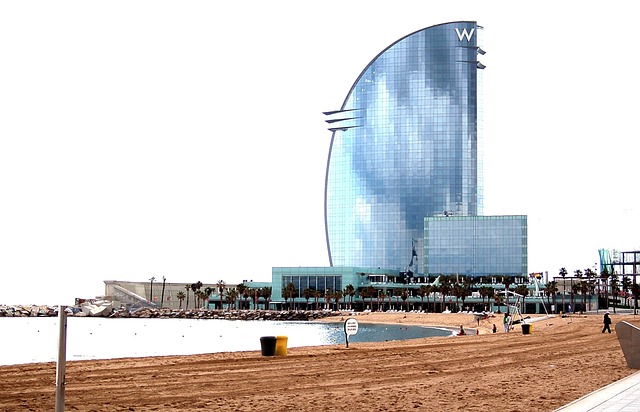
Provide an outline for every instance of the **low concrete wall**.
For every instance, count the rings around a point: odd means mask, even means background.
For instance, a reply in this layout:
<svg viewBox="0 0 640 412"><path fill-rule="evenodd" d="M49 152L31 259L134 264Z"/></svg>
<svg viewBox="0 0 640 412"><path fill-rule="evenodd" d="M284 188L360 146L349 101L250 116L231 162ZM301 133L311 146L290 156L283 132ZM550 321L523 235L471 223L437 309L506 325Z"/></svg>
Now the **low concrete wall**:
<svg viewBox="0 0 640 412"><path fill-rule="evenodd" d="M625 321L618 322L615 327L616 333L628 366L633 369L640 369L640 328Z"/></svg>

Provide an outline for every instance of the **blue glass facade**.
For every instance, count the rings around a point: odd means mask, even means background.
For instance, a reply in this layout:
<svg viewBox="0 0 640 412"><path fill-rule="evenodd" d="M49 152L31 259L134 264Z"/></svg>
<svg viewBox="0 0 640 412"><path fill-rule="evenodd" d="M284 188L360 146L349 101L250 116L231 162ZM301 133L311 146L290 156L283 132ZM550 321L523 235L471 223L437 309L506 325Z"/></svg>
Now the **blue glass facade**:
<svg viewBox="0 0 640 412"><path fill-rule="evenodd" d="M515 276L527 276L527 216L469 216L457 217L450 217L426 217L424 221L424 274L431 276L456 274L472 276L508 275Z"/></svg>
<svg viewBox="0 0 640 412"><path fill-rule="evenodd" d="M404 270L413 260L413 249L417 252L416 264L423 262L424 217L449 213L456 215L477 215L482 213L481 183L478 162L478 101L477 96L478 74L478 34L480 27L472 20L436 25L413 33L392 44L371 61L352 86L339 112L328 114L333 133L327 166L325 189L325 229L331 266L377 267Z"/></svg>

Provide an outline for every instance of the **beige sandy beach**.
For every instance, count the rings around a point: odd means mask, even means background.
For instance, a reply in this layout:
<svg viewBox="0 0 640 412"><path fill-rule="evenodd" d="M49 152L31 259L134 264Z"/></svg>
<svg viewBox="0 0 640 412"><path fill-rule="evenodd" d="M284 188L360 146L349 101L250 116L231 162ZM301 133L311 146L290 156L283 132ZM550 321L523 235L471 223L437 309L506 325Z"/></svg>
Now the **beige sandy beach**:
<svg viewBox="0 0 640 412"><path fill-rule="evenodd" d="M524 335L518 325L511 334L502 333L500 316L481 321L478 335L373 343L352 343L348 349L343 345L301 348L289 348L287 356L263 357L260 352L222 353L200 355L139 358L98 361L74 361L67 364L66 411L194 411L208 409L222 411L495 411L551 411L596 389L636 372L628 368L615 334L601 334L602 314L540 320L535 322L531 334ZM55 363L0 366L0 411L53 411L55 403ZM390 314L371 313L354 316L360 323L369 322L463 327L475 331L476 323L472 314ZM623 320L640 326L640 316L613 314L613 324ZM490 333L493 322L498 326L498 334Z"/></svg>

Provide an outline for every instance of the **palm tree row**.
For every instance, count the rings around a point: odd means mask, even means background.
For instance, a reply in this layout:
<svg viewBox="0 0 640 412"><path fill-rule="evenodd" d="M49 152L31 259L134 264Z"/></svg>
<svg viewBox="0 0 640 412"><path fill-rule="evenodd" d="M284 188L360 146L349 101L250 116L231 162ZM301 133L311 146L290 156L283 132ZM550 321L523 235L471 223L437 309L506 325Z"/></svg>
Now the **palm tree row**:
<svg viewBox="0 0 640 412"><path fill-rule="evenodd" d="M226 302L228 308L236 308L238 298L240 298L240 306L244 307L247 299L253 296L256 308L260 298L264 299L266 308L271 297L271 287L257 288L253 289L248 287L242 283L233 288L227 288L226 284L223 280L219 280L214 287L209 286L202 290L203 283L199 281L195 283L184 285L185 292L179 291L176 296L179 301L179 308L182 309L182 304L186 299L185 309L188 309L190 293L194 296L194 308L200 307L204 307L208 308L211 298L214 292L218 292L219 300L219 307L223 309Z"/></svg>
<svg viewBox="0 0 640 412"><path fill-rule="evenodd" d="M454 275L440 275L438 284L421 285L417 288L398 287L381 289L369 286L357 290L353 285L349 284L342 290L335 291L329 290L323 291L312 288L307 288L300 292L291 281L282 288L282 295L289 309L294 309L296 298L304 298L308 310L312 298L317 310L319 306L319 300L323 298L326 309L332 306L336 309L352 309L354 297L358 296L362 300L364 307L380 310L385 307L392 308L394 297L399 306L409 309L409 298L420 298L422 311L437 311L436 295L441 295L440 310L444 310L446 303L444 298L449 297L449 304L453 305L452 298L455 298L455 307L464 307L466 298L471 295L471 291L477 278ZM572 277L567 279L568 271L564 268L560 268L559 275L562 279L562 311L566 313L565 297L568 292L570 309L575 309L578 295L582 298L582 309L587 310L587 298L591 304L594 293L604 294L604 300L609 303L609 292L613 297L613 310L615 314L618 298L624 298L628 306L628 299L634 297L634 310L637 310L637 302L640 295L640 286L626 274L620 280L615 273L608 273L606 267L599 276L593 269L575 270ZM185 285L185 292L178 292L177 297L182 309L182 303L186 299L185 309L189 307L189 296L193 294L194 307L207 306L213 292L218 292L219 308L223 309L226 302L228 308L246 308L249 301L257 308L261 298L267 310L271 296L271 287L259 288L250 288L242 283L233 288L228 288L224 280L219 280L214 287L207 287L202 291L202 281ZM495 288L483 285L476 289L481 298L483 307L493 299L499 311L504 299L504 304L509 308L509 296L513 282L511 276L505 274L501 279L505 293L503 297ZM542 291L546 295L548 303L555 302L561 287L556 279L546 283ZM529 295L526 284L520 284L512 291L523 296ZM570 279L570 286L565 285Z"/></svg>
<svg viewBox="0 0 640 412"><path fill-rule="evenodd" d="M421 285L418 289L400 288L378 289L372 286L367 286L356 291L353 285L349 284L342 290L334 291L330 290L322 291L311 288L306 288L300 293L291 281L282 288L282 295L288 308L293 309L296 298L304 298L308 310L311 299L314 299L315 307L319 308L318 299L325 299L325 308L329 308L332 302L338 308L353 309L353 300L356 295L361 299L367 307L379 310L385 306L391 308L395 297L400 307L404 306L408 311L409 298L420 297L422 310L429 310L430 305L435 312L437 303L435 297L438 292L442 295L442 307L444 307L444 296L455 297L457 307L461 299L463 307L467 297L471 296L474 277L452 275L448 276L440 276L440 285ZM494 288L483 286L478 289L484 303L495 295ZM520 291L526 294L526 285L520 285ZM509 278L505 276L505 280L509 283ZM430 301L432 295L434 302Z"/></svg>
<svg viewBox="0 0 640 412"><path fill-rule="evenodd" d="M589 268L583 271L579 269L574 271L574 277L570 278L570 285L567 289L566 282L566 278L568 271L564 267L559 270L559 275L562 279L562 311L566 313L565 296L569 291L569 311L575 310L576 297L580 295L582 299L582 309L587 311L587 298L591 304L594 293L599 298L602 293L604 296L605 308L609 308L609 293L611 293L614 313L615 314L619 296L623 298L628 306L628 299L634 297L634 313L637 312L637 302L640 295L640 285L637 284L635 277L632 279L625 274L620 280L618 276L613 270L611 274L606 266L600 274ZM559 291L559 285L557 281L549 281L544 290L549 303L552 296L554 301L556 296ZM600 301L596 305L600 306Z"/></svg>

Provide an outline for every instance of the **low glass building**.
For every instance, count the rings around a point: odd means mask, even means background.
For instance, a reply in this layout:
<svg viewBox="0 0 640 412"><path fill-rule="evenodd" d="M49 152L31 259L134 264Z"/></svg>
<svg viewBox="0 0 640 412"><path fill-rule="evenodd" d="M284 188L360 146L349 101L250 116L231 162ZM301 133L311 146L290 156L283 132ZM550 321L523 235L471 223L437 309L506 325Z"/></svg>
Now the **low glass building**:
<svg viewBox="0 0 640 412"><path fill-rule="evenodd" d="M469 216L425 217L424 222L424 275L435 276L442 274L453 274L466 275L475 277L497 275L526 276L528 260L527 245L527 216L519 215L509 215L505 216Z"/></svg>
<svg viewBox="0 0 640 412"><path fill-rule="evenodd" d="M393 270L362 268L364 267L272 267L272 299L275 303L284 301L282 289L292 282L296 290L296 296L300 302L305 289L317 290L323 293L330 291L343 291L347 285L352 285L356 292L364 287L370 286L372 279L374 283L380 283L385 282L389 279L397 276L398 272Z"/></svg>

